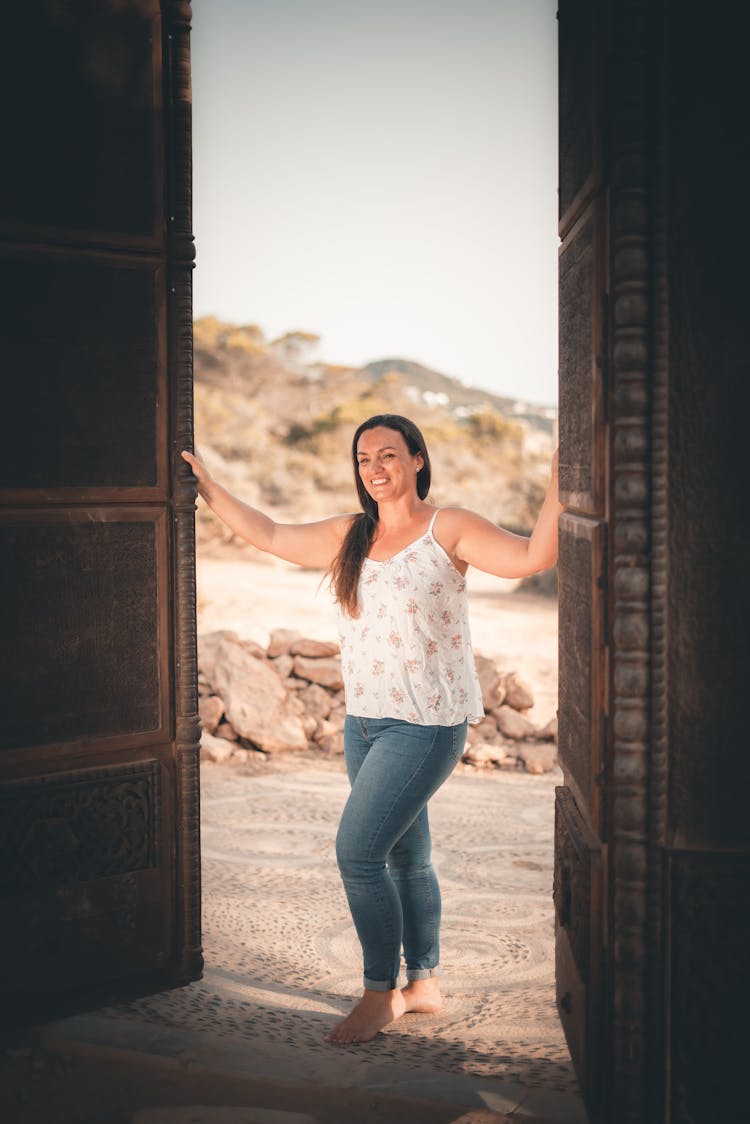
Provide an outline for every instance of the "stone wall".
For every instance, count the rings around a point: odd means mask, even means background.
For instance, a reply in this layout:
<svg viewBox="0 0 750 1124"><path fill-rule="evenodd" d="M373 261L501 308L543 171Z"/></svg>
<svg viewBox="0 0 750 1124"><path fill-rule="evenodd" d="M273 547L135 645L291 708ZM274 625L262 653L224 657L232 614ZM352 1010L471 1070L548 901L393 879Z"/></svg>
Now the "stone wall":
<svg viewBox="0 0 750 1124"><path fill-rule="evenodd" d="M330 755L342 754L345 707L339 645L315 640L289 629L274 629L266 648L226 630L202 635L198 642L199 680L199 710L202 728L202 759L217 762L247 762L251 756L295 752ZM522 769L530 773L550 772L557 763L557 717L540 727L528 716L535 703L530 687L512 670L502 670L491 660L479 654L475 655L485 713L480 724L470 726L462 764L471 768Z"/></svg>

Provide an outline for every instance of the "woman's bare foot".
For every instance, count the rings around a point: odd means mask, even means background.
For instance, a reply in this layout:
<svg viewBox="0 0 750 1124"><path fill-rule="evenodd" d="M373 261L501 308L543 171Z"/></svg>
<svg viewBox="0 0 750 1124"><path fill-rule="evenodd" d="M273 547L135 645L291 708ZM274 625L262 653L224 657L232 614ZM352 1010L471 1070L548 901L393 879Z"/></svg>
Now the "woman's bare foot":
<svg viewBox="0 0 750 1124"><path fill-rule="evenodd" d="M402 990L407 1012L431 1014L439 1012L444 1007L438 977L434 976L426 979L410 981Z"/></svg>
<svg viewBox="0 0 750 1124"><path fill-rule="evenodd" d="M405 1013L406 1007L402 992L398 989L382 992L365 989L363 997L348 1015L325 1036L325 1041L332 1043L360 1043L368 1041L375 1037L379 1031Z"/></svg>

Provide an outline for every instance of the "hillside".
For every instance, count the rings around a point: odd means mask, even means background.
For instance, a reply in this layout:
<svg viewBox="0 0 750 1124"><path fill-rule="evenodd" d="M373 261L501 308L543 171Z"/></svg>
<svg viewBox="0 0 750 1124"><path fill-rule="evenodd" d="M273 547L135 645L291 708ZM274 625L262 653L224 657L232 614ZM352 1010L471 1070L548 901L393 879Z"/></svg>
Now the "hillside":
<svg viewBox="0 0 750 1124"><path fill-rule="evenodd" d="M195 425L197 446L217 477L240 496L279 519L310 520L358 508L350 461L350 439L357 424L374 413L393 412L410 416L425 434L433 464L432 502L467 506L508 527L529 531L542 498L555 441L555 411L500 398L404 359L384 359L361 368L333 366L314 358L319 340L313 333L292 332L270 341L257 325L232 325L207 317L195 321ZM203 504L198 511L199 543L205 548L232 539Z"/></svg>
<svg viewBox="0 0 750 1124"><path fill-rule="evenodd" d="M466 410L480 409L488 405L502 415L527 423L532 430L537 429L552 435L556 426L557 412L555 408L539 406L508 397L495 395L483 389L467 385L459 380L425 367L412 361L403 359L385 359L369 363L361 369L363 375L376 379L389 372L395 372L403 376L407 384L430 396L438 395L445 398L450 409L460 414Z"/></svg>

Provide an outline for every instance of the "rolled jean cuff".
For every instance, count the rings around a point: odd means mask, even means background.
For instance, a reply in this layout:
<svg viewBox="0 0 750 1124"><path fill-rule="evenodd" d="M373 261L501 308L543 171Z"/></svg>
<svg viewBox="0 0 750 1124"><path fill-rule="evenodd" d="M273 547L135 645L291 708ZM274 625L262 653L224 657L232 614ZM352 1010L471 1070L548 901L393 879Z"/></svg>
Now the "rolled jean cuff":
<svg viewBox="0 0 750 1124"><path fill-rule="evenodd" d="M439 966L432 967L434 968L418 969L406 969L406 977L408 981L414 981L427 979L439 976Z"/></svg>
<svg viewBox="0 0 750 1124"><path fill-rule="evenodd" d="M363 983L365 988L373 991L384 992L397 989L398 987L398 980L381 980L379 981L371 980L366 977L364 977Z"/></svg>

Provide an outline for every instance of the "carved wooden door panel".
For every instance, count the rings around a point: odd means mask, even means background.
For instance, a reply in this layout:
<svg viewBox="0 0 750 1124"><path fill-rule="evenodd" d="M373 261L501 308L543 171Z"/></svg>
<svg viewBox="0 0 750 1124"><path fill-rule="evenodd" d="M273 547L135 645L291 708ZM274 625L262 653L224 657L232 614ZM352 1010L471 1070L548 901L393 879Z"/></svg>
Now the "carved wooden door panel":
<svg viewBox="0 0 750 1124"><path fill-rule="evenodd" d="M0 186L0 271L5 313L4 358L16 411L6 413L0 456L0 565L3 599L3 721L0 730L0 954L4 965L1 1008L11 1025L181 983L200 975L197 725L195 683L193 490L178 454L191 436L191 308L189 4L141 0L53 5L30 0L5 12L4 106L11 108L4 135L4 172Z"/></svg>
<svg viewBox="0 0 750 1124"><path fill-rule="evenodd" d="M607 454L608 290L607 267L607 206L597 117L603 76L601 54L603 6L592 0L561 0L559 7L559 236L559 386L561 499L567 508L560 521L559 576L559 755L565 783L556 791L555 880L557 1004L582 1090L594 1120L601 1102L603 1013L607 936L606 889L605 885L607 828L605 740L608 708L607 655L607 539L608 535Z"/></svg>

